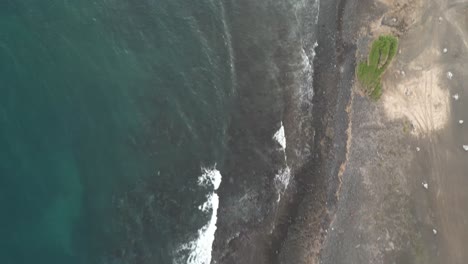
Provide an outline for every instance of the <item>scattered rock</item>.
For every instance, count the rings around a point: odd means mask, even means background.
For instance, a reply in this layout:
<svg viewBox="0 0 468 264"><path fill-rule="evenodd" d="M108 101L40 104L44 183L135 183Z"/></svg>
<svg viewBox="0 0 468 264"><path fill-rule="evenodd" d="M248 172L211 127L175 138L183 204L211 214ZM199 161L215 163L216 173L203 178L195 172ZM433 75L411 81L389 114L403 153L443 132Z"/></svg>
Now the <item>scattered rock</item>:
<svg viewBox="0 0 468 264"><path fill-rule="evenodd" d="M395 248L395 247L394 243L390 241L388 244L388 247L385 249L388 251L394 250Z"/></svg>
<svg viewBox="0 0 468 264"><path fill-rule="evenodd" d="M438 231L436 229L432 229L434 235L437 235Z"/></svg>
<svg viewBox="0 0 468 264"><path fill-rule="evenodd" d="M441 17L438 18L439 23L442 22L443 18Z"/></svg>
<svg viewBox="0 0 468 264"><path fill-rule="evenodd" d="M463 149L468 152L468 145L463 145Z"/></svg>
<svg viewBox="0 0 468 264"><path fill-rule="evenodd" d="M405 90L405 95L408 96L412 95L411 94L411 91L408 89Z"/></svg>
<svg viewBox="0 0 468 264"><path fill-rule="evenodd" d="M428 187L428 183L426 182L422 182L422 185L427 191Z"/></svg>
<svg viewBox="0 0 468 264"><path fill-rule="evenodd" d="M401 73L402 76L405 76L405 74L406 76L405 71L402 70Z"/></svg>
<svg viewBox="0 0 468 264"><path fill-rule="evenodd" d="M447 77L448 79L452 79L453 77L453 73L449 71L448 73L447 71Z"/></svg>
<svg viewBox="0 0 468 264"><path fill-rule="evenodd" d="M418 147L416 147L416 151L419 152L420 150L420 148Z"/></svg>
<svg viewBox="0 0 468 264"><path fill-rule="evenodd" d="M447 47L446 49L445 47L443 50L443 53L447 53L448 51Z"/></svg>
<svg viewBox="0 0 468 264"><path fill-rule="evenodd" d="M464 120L459 120L459 124L463 124L464 122Z"/></svg>
<svg viewBox="0 0 468 264"><path fill-rule="evenodd" d="M457 93L452 96L452 97L454 100L458 100L459 98L459 94Z"/></svg>
<svg viewBox="0 0 468 264"><path fill-rule="evenodd" d="M389 17L387 16L382 19L381 24L387 26L397 28L400 26L401 26L399 22L398 24L398 19L395 17Z"/></svg>

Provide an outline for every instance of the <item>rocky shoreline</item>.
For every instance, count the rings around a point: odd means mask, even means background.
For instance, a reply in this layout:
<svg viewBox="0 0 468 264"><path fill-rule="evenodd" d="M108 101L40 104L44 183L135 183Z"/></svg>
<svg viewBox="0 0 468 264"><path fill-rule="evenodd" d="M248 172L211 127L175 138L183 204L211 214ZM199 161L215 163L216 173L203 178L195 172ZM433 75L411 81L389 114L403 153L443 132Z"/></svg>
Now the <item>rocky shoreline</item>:
<svg viewBox="0 0 468 264"><path fill-rule="evenodd" d="M440 88L443 84L460 93L460 83L466 76L454 69L446 68L446 60L463 64L464 51L461 47L433 38L441 34L444 23L466 35L449 5L430 0L382 0L378 1L332 0L321 1L315 36L318 45L313 63L313 79L314 95L311 108L307 106L301 111L310 111L312 118L304 125L293 118L296 109L292 99L285 101L282 120L272 118L263 125L271 127L271 123L284 123L286 138L290 147L286 148L287 164L291 169L294 178L279 205L275 205L273 179L264 176L251 186L244 185L238 200L232 198L227 206L222 196L236 195L235 188L221 189L221 207L219 228L214 246L214 263L321 263L325 264L402 263L440 263L444 259L451 259L451 263L461 263L464 253L458 245L464 241L465 233L455 233L453 220L459 212L447 205L447 201L462 201L460 195L451 194L446 184L442 184L442 171L451 161L439 154L435 148L448 148L447 141L452 142L451 134L457 133L446 127L450 117L449 90ZM391 34L399 37L401 46L399 53L383 78L384 93L380 101L374 102L365 97L354 80L356 61L366 58L371 41L382 34ZM274 175L280 168L282 156L270 151L271 158L260 171L255 165L254 172L246 175ZM461 80L444 83L444 71L452 71ZM448 50L454 50L450 58L440 59ZM462 178L455 176L449 183L464 182ZM297 155L306 148L312 155ZM461 175L464 171L461 165L455 171ZM294 92L286 93L286 97L294 98ZM271 144L271 138L265 138L265 145ZM447 149L447 153L455 154L454 150ZM428 145L431 149L424 150L423 145ZM438 190L430 190L434 183ZM282 85L289 84L287 78ZM289 66L282 70L289 72ZM253 191L258 187L262 192Z"/></svg>
<svg viewBox="0 0 468 264"><path fill-rule="evenodd" d="M294 179L278 206L273 205L270 181L267 177L245 189L250 190L246 193L235 187L220 186L221 205L219 215L220 219L214 245L213 263L318 263L322 244L326 236L328 227L333 218L347 151L348 114L354 75L356 44L356 35L359 28L359 19L354 16L366 4L362 1L335 0L331 1L320 1L319 14L316 35L318 45L315 49L316 55L313 62L313 79L314 95L311 109L307 105L306 110L311 112L312 119L306 124L298 124L293 114L297 106L285 104L284 125L288 144L293 145L285 150ZM259 215L244 216L241 227L237 219L242 211L254 212ZM297 150L307 147L311 155L297 155ZM263 194L259 196L252 189L256 186L263 186ZM237 193L241 193L240 197L241 203L225 197L236 197ZM273 174L279 168L271 167L269 173ZM266 172L256 167L257 174ZM291 91L289 96L293 98L295 94ZM309 27L304 30L314 30ZM294 103L295 99L288 102Z"/></svg>
<svg viewBox="0 0 468 264"><path fill-rule="evenodd" d="M319 263L319 258L323 242L327 234L327 230L333 218L341 182L340 178L344 168L347 151L347 133L349 121L348 111L354 75L356 45L354 36L358 27L359 20L351 17L353 12L357 12L361 5L354 1L340 0L336 1L321 1L319 22L317 55L314 62L314 86L315 92L313 125L316 129L314 144L316 155L309 168L305 169L302 176L307 186L301 199L298 203L298 211L296 219L288 228L288 235L285 240L280 255L280 263Z"/></svg>
<svg viewBox="0 0 468 264"><path fill-rule="evenodd" d="M463 150L457 139L468 140L467 133L463 133L463 114L468 109L455 101L466 99L463 84L468 80L466 70L468 42L466 15L468 4L465 0L451 5L448 1L422 0L331 0L321 2L316 33L317 46L313 67L314 76L313 83L314 90L312 118L305 129L289 118L284 119L287 142L292 142L293 147L285 150L294 175L294 180L278 206L260 206L273 203L273 197L250 200L249 205L257 208L258 215L245 221L244 227L229 240L215 242L215 263L321 263L325 264L446 263L462 263L468 257L462 246L468 241L468 232L464 228L468 210L463 188L468 182L465 176L468 166L460 154ZM382 98L375 103L362 94L358 83L354 82L356 61L366 58L371 41L384 33L400 37L399 53L382 78L384 89ZM301 161L293 150L305 144L312 155ZM288 117L288 107L286 102L284 116ZM268 194L268 183L262 182ZM230 235L237 228L233 224Z"/></svg>

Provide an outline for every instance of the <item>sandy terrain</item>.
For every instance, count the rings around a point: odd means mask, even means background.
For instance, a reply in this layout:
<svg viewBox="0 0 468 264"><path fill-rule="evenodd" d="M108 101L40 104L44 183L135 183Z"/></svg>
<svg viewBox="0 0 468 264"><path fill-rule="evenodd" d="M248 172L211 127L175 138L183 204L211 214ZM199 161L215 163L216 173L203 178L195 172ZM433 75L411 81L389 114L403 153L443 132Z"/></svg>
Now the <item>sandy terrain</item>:
<svg viewBox="0 0 468 264"><path fill-rule="evenodd" d="M430 63L434 66L421 67L416 61L408 66L408 70L397 71L392 80L388 76L385 82L386 92L382 99L386 115L393 120L408 119L408 129L416 136L424 136L436 131L443 129L447 123L450 114L449 101L449 91L440 85L440 79L443 74L441 67L436 64ZM424 52L420 60L424 62L429 58L435 58L432 54L427 55Z"/></svg>
<svg viewBox="0 0 468 264"><path fill-rule="evenodd" d="M394 263L468 263L468 252L465 248L468 241L468 193L466 189L468 185L468 153L463 151L462 145L468 143L468 123L460 124L460 120L468 120L467 112L468 88L465 84L468 78L468 1L426 0L384 0L375 2L371 10L376 16L362 28L358 43L358 59L365 58L371 40L380 34L391 33L400 36L400 51L394 62L383 77L384 93L380 101L372 102L361 95L358 85L354 88L350 117L350 125L348 159L342 178L342 183L336 216L327 232L327 236L321 254L321 263L339 264Z"/></svg>

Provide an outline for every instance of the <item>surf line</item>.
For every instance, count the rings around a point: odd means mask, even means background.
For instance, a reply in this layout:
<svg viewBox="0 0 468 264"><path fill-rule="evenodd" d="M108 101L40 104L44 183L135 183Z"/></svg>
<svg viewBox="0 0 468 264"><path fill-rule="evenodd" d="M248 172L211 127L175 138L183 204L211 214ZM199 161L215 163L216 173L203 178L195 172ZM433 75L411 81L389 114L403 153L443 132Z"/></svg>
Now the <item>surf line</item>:
<svg viewBox="0 0 468 264"><path fill-rule="evenodd" d="M212 246L215 237L217 217L217 213L219 206L219 197L216 192L221 183L222 177L219 170L217 170L216 165L212 168L202 168L202 174L198 179L199 186L207 188L212 188L212 192L208 193L206 202L198 207L202 212L209 213L211 210L211 217L207 224L198 230L196 239L187 243L182 245L177 251L188 251L190 252L186 262L188 264L210 264L212 256Z"/></svg>
<svg viewBox="0 0 468 264"><path fill-rule="evenodd" d="M291 178L291 172L289 166L287 165L286 146L286 140L284 126L282 121L281 120L281 125L277 132L274 134L273 139L277 141L281 147L281 151L283 152L284 157L285 167L279 170L275 176L274 183L275 181L275 186L277 190L278 194L277 202L280 202L281 198L281 195L284 193L288 186Z"/></svg>

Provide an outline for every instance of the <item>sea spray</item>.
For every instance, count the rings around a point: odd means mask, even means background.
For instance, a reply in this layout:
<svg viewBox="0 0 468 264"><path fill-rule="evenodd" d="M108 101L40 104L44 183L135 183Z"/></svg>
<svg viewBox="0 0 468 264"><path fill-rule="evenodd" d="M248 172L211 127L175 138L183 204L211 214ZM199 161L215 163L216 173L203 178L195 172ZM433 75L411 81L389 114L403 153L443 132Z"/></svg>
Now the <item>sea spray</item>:
<svg viewBox="0 0 468 264"><path fill-rule="evenodd" d="M190 264L210 264L212 256L211 257L212 245L215 237L217 217L217 212L219 205L219 197L216 191L220 186L222 177L219 171L214 167L212 168L202 168L202 174L198 179L199 186L212 189L212 192L207 195L207 200L204 204L199 206L199 208L202 212L209 213L211 210L211 217L207 224L198 230L197 237L196 239L181 246L177 251L190 251L189 255L185 263Z"/></svg>
<svg viewBox="0 0 468 264"><path fill-rule="evenodd" d="M278 197L277 202L281 201L281 196L287 188L289 184L291 175L291 173L290 169L287 164L286 149L286 140L284 126L282 122L281 121L281 125L277 132L274 134L273 139L274 139L280 144L284 157L285 167L279 170L275 177L274 182L275 180L275 186L278 193Z"/></svg>
<svg viewBox="0 0 468 264"><path fill-rule="evenodd" d="M274 134L273 138L280 144L283 150L287 149L286 148L286 141L284 129L283 123L281 121L281 125L278 131Z"/></svg>
<svg viewBox="0 0 468 264"><path fill-rule="evenodd" d="M287 165L283 168L276 174L275 179L275 185L278 192L278 196L277 201L278 203L281 199L281 195L284 193L288 186L290 181L291 176L291 172L289 167Z"/></svg>
<svg viewBox="0 0 468 264"><path fill-rule="evenodd" d="M301 73L304 79L302 84L300 87L300 94L301 102L303 103L307 103L311 102L314 95L314 93L313 89L311 89L309 85L313 83L313 69L311 63L316 54L315 53L315 49L318 45L316 41L313 47L311 56L310 58L306 51L302 47L302 54L301 52L302 62L302 73Z"/></svg>

